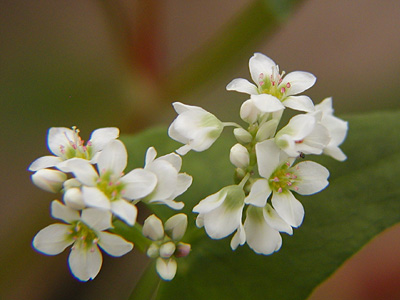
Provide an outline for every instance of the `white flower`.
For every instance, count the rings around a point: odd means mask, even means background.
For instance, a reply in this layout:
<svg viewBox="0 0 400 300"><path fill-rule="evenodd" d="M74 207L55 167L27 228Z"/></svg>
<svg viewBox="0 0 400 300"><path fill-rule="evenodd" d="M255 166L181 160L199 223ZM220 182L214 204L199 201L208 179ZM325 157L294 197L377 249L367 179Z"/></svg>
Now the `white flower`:
<svg viewBox="0 0 400 300"><path fill-rule="evenodd" d="M111 141L119 137L119 129L114 127L102 128L93 131L88 142L85 145L83 140L79 137L79 131L75 126L71 129L63 127L51 127L48 132L47 143L49 150L55 155L49 156L44 156L37 159L29 166L29 171L37 171L44 168L55 167L65 172L69 172L64 162L72 158L80 158L88 160L95 164L98 153Z"/></svg>
<svg viewBox="0 0 400 300"><path fill-rule="evenodd" d="M31 177L33 183L40 188L46 191L52 192L55 193L59 192L62 188L64 182L67 178L67 176L62 172L57 170L45 169L41 169L34 173Z"/></svg>
<svg viewBox="0 0 400 300"><path fill-rule="evenodd" d="M108 143L99 155L97 163L98 173L89 161L77 158L69 160L67 166L75 176L82 184L82 194L85 205L89 207L95 207L109 210L118 217L128 224L132 225L136 222L137 210L136 206L129 202L130 200L143 198L151 193L154 189L157 183L157 177L153 173L143 169L135 169L124 176L123 171L127 164L127 153L124 144L119 139Z"/></svg>
<svg viewBox="0 0 400 300"><path fill-rule="evenodd" d="M207 197L199 202L193 209L194 212L199 214L196 220L196 225L199 227L204 227L207 234L213 239L220 239L229 235L239 228L241 224L242 213L244 205L244 201L245 195L242 188L236 185L232 185L223 188L218 192Z"/></svg>
<svg viewBox="0 0 400 300"><path fill-rule="evenodd" d="M342 120L338 118L333 115L332 98L326 98L319 104L315 106L316 112L322 112L322 116L320 122L329 131L330 139L329 143L326 146L323 151L323 153L328 155L339 161L344 161L347 157L339 147L342 144L346 137L348 129L348 122Z"/></svg>
<svg viewBox="0 0 400 300"><path fill-rule="evenodd" d="M33 240L33 246L39 251L48 255L55 255L63 252L66 247L72 245L71 251L68 261L72 274L81 281L85 281L95 278L100 270L102 263L102 256L98 246L110 255L115 256L121 256L132 250L133 244L126 241L120 236L103 231L112 227L111 220L111 213L107 211L92 208L84 209L81 213L66 206L55 200L51 205L52 216L65 222L67 224L58 223L47 226L38 233Z"/></svg>
<svg viewBox="0 0 400 300"><path fill-rule="evenodd" d="M187 216L181 213L173 216L165 222L165 233L161 220L153 214L146 219L143 226L143 235L152 240L153 242L149 247L147 251L147 255L152 258L156 258L156 268L157 272L162 279L168 281L174 279L177 269L177 263L174 257L183 257L188 255L190 251L190 245L180 242L184 235L187 227Z"/></svg>
<svg viewBox="0 0 400 300"><path fill-rule="evenodd" d="M251 99L260 111L265 112L269 112L276 111L275 107L281 105L281 109L288 107L297 110L309 112L314 110L314 106L310 98L304 95L298 96L294 96L306 90L314 85L316 78L313 74L307 72L299 71L291 72L284 77L285 72L279 73L279 67L268 57L260 53L256 53L249 59L249 66L251 77L256 84L252 84L248 80L240 78L235 79L228 84L226 89L230 91L232 90L251 95Z"/></svg>
<svg viewBox="0 0 400 300"><path fill-rule="evenodd" d="M186 145L179 148L176 152L181 155L184 155L191 150L200 152L209 148L220 135L224 127L223 123L212 114L199 107L195 106L186 105L179 102L174 102L173 106L178 115L178 117L173 121L168 130L168 133L171 138Z"/></svg>
<svg viewBox="0 0 400 300"><path fill-rule="evenodd" d="M301 225L304 217L304 209L302 205L294 196L291 191L295 191L302 195L310 195L318 192L325 188L328 184L329 173L327 169L319 164L311 161L304 161L292 166L293 159L288 158L286 154L279 149L275 144L273 140L267 140L256 145L256 151L259 174L264 177L255 181L252 186L249 195L245 198L245 203L260 207L265 207L267 200L272 192L272 205L281 218L292 227L297 227Z"/></svg>
<svg viewBox="0 0 400 300"><path fill-rule="evenodd" d="M181 202L175 202L174 199L186 191L192 183L192 177L184 173L179 173L182 164L182 160L180 156L174 153L169 154L156 158L157 152L153 147L149 147L146 153L145 164L144 170L151 172L157 177L157 184L152 192L142 200L146 203L162 203L174 209L182 209L185 203Z"/></svg>
<svg viewBox="0 0 400 300"><path fill-rule="evenodd" d="M309 114L303 114L297 115L291 118L288 124L284 127L276 134L275 141L277 145L291 157L298 157L301 153L308 154L321 154L328 144L330 140L329 130L318 121L321 119L322 113Z"/></svg>
<svg viewBox="0 0 400 300"><path fill-rule="evenodd" d="M248 206L246 214L246 219L243 227L237 232L232 240L231 245L232 249L235 250L239 244L244 244L245 240L250 248L254 250L256 253L261 254L268 255L280 249L282 243L282 239L279 232L285 232L291 235L293 232L292 227L283 220L268 203L264 207Z"/></svg>

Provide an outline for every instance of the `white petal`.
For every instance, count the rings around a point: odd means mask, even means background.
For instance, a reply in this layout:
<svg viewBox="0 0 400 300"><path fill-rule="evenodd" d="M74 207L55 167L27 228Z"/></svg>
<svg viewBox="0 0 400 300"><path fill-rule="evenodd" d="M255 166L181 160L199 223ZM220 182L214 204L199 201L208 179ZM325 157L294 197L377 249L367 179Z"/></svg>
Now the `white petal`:
<svg viewBox="0 0 400 300"><path fill-rule="evenodd" d="M181 168L182 164L182 158L178 155L174 153L170 153L170 154L165 155L158 158L157 160L163 160L168 162L179 172Z"/></svg>
<svg viewBox="0 0 400 300"><path fill-rule="evenodd" d="M294 227L299 227L303 221L304 215L304 209L301 203L295 198L291 192L287 192L277 193L273 192L272 203L274 208L281 218L291 226Z"/></svg>
<svg viewBox="0 0 400 300"><path fill-rule="evenodd" d="M91 165L89 161L82 159L78 158L74 158L67 161L67 166L69 169L82 184L89 186L95 186L96 184L96 180L97 180L99 176L97 172L94 168L93 165Z"/></svg>
<svg viewBox="0 0 400 300"><path fill-rule="evenodd" d="M256 152L258 168L259 173L263 178L269 179L272 174L279 165L281 158L281 151L276 145L273 139L270 139L256 144Z"/></svg>
<svg viewBox="0 0 400 300"><path fill-rule="evenodd" d="M312 132L304 139L303 143L300 143L296 144L297 148L297 150L304 153L305 154L320 154L324 151L323 150L328 144L330 140L330 138L328 130L324 126L320 124L316 124Z"/></svg>
<svg viewBox="0 0 400 300"><path fill-rule="evenodd" d="M164 236L164 228L160 219L153 214L154 215L151 215L145 220L142 231L143 231L143 235L149 238L154 241L161 240Z"/></svg>
<svg viewBox="0 0 400 300"><path fill-rule="evenodd" d="M246 241L246 236L244 228L242 224L241 223L231 241L230 245L232 250L236 250L239 245L243 245Z"/></svg>
<svg viewBox="0 0 400 300"><path fill-rule="evenodd" d="M266 204L267 200L271 193L271 190L268 183L268 180L264 179L257 179L253 184L250 191L249 195L245 198L245 202L246 204L250 204L259 207L264 207Z"/></svg>
<svg viewBox="0 0 400 300"><path fill-rule="evenodd" d="M65 251L63 250L74 242L72 238L68 238L70 226L65 224L53 224L44 228L37 233L33 240L32 244L35 249L45 254L50 255L55 255Z"/></svg>
<svg viewBox="0 0 400 300"><path fill-rule="evenodd" d="M184 203L182 202L177 202L173 200L169 199L163 199L161 200L150 200L149 203L156 204L161 204L166 205L171 208L175 210L180 210L184 207Z"/></svg>
<svg viewBox="0 0 400 300"><path fill-rule="evenodd" d="M240 115L241 119L250 124L255 123L261 112L255 105L252 99L247 99L241 106L240 111Z"/></svg>
<svg viewBox="0 0 400 300"><path fill-rule="evenodd" d="M202 214L207 213L221 206L225 199L227 195L227 193L223 193L217 192L217 193L210 195L204 199L199 202L192 210L193 212Z"/></svg>
<svg viewBox="0 0 400 300"><path fill-rule="evenodd" d="M200 107L196 106L187 105L179 102L175 102L173 103L172 103L174 110L179 114L181 114L187 111L192 111L190 110L201 112L206 112L205 110Z"/></svg>
<svg viewBox="0 0 400 300"><path fill-rule="evenodd" d="M119 134L119 129L115 127L109 127L105 128L101 128L93 131L90 138L90 141L92 145L94 153L99 151L101 150L111 141L118 138Z"/></svg>
<svg viewBox="0 0 400 300"><path fill-rule="evenodd" d="M87 208L83 210L82 209L81 219L83 222L93 229L97 231L102 231L107 229L112 228L112 215L109 210L105 210L94 208Z"/></svg>
<svg viewBox="0 0 400 300"><path fill-rule="evenodd" d="M119 140L114 140L109 142L102 151L99 157L97 162L99 171L102 175L106 171L112 171L114 175L121 176L127 164L127 152L125 147L123 143Z"/></svg>
<svg viewBox="0 0 400 300"><path fill-rule="evenodd" d="M252 95L253 94L254 95L258 94L257 87L253 84L248 81L248 80L240 78L238 78L233 80L226 86L226 90L231 91L235 91Z"/></svg>
<svg viewBox="0 0 400 300"><path fill-rule="evenodd" d="M189 175L184 173L179 173L177 179L177 184L174 192L171 198L175 198L180 195L184 193L190 186L192 183L193 178Z"/></svg>
<svg viewBox="0 0 400 300"><path fill-rule="evenodd" d="M323 166L315 162L311 161L305 161L298 164L293 168L295 170L294 174L298 177L299 182L296 182L295 187L297 187L296 192L302 195L308 195L316 193L324 189L328 184L329 171Z"/></svg>
<svg viewBox="0 0 400 300"><path fill-rule="evenodd" d="M335 159L339 161L343 161L347 159L347 157L339 147L331 146L328 145L324 150L323 153L330 156Z"/></svg>
<svg viewBox="0 0 400 300"><path fill-rule="evenodd" d="M314 109L321 111L326 115L332 115L334 111L333 108L332 101L332 97L327 97L329 98L326 98L314 107L316 108Z"/></svg>
<svg viewBox="0 0 400 300"><path fill-rule="evenodd" d="M53 127L49 129L48 133L47 142L49 150L54 154L54 155L63 157L63 153L61 152L61 148L66 148L71 147L70 142L70 141L74 141L74 131L68 128L62 127Z"/></svg>
<svg viewBox="0 0 400 300"><path fill-rule="evenodd" d="M45 156L41 157L32 162L28 169L30 171L37 171L41 169L52 167L56 166L56 165L62 161L63 160L59 157L55 156Z"/></svg>
<svg viewBox="0 0 400 300"><path fill-rule="evenodd" d="M50 192L55 193L59 193L63 186L63 184L67 178L66 174L57 170L49 169L41 169L32 174L31 177L32 181L35 185L44 190Z"/></svg>
<svg viewBox="0 0 400 300"><path fill-rule="evenodd" d="M157 153L154 147L149 147L146 152L145 159L145 165L147 165L153 162L157 155Z"/></svg>
<svg viewBox="0 0 400 300"><path fill-rule="evenodd" d="M186 214L181 213L175 215L168 219L165 223L165 231L169 233L170 237L175 241L180 241L183 237L186 231L188 220L187 222L187 218Z"/></svg>
<svg viewBox="0 0 400 300"><path fill-rule="evenodd" d="M124 255L133 249L133 244L127 241L121 237L115 234L113 234L106 232L101 232L98 236L99 240L98 243L101 248L110 255L113 256L118 257Z"/></svg>
<svg viewBox="0 0 400 300"><path fill-rule="evenodd" d="M87 206L104 209L109 210L111 206L110 205L110 201L106 195L96 187L89 187L83 186L82 189L82 193L84 202Z"/></svg>
<svg viewBox="0 0 400 300"><path fill-rule="evenodd" d="M129 225L133 226L135 224L137 215L137 210L136 206L122 199L120 199L111 202L111 209L112 213L121 219Z"/></svg>
<svg viewBox="0 0 400 300"><path fill-rule="evenodd" d="M293 234L293 231L292 227L283 220L272 207L270 204L267 204L264 209L263 212L264 219L268 224L270 226L274 229L281 232L285 232L291 235Z"/></svg>
<svg viewBox="0 0 400 300"><path fill-rule="evenodd" d="M150 194L155 188L157 184L157 176L153 173L149 171L142 169L135 169L130 172L121 178L121 180L125 185L123 197L129 199L137 199L142 198Z"/></svg>
<svg viewBox="0 0 400 300"><path fill-rule="evenodd" d="M294 95L302 92L308 89L314 85L316 81L316 77L312 74L308 72L300 71L295 71L288 74L284 77L282 82L281 85L285 87L287 83L290 83L290 87L287 91L288 96L289 95Z"/></svg>
<svg viewBox="0 0 400 300"><path fill-rule="evenodd" d="M260 53L256 53L250 58L249 62L249 66L250 72L252 79L255 83L259 83L260 74L264 74L264 77L269 77L272 73L272 68L276 66L275 62L273 60L266 56Z"/></svg>
<svg viewBox="0 0 400 300"><path fill-rule="evenodd" d="M78 211L64 205L60 202L58 200L54 200L51 204L51 214L54 218L62 220L68 223L71 223L80 219L80 215L79 215Z"/></svg>
<svg viewBox="0 0 400 300"><path fill-rule="evenodd" d="M251 99L256 107L262 112L265 113L274 112L279 111L284 109L285 107L278 98L269 94L261 94L257 95L251 95Z"/></svg>
<svg viewBox="0 0 400 300"><path fill-rule="evenodd" d="M172 280L175 276L177 268L177 264L175 260L176 259L171 258L169 259L157 258L156 263L156 268L157 272L162 279L168 281Z"/></svg>
<svg viewBox="0 0 400 300"><path fill-rule="evenodd" d="M85 204L83 198L82 192L81 192L80 188L73 187L66 190L64 194L63 199L64 203L69 207L75 210L81 210L85 208Z"/></svg>
<svg viewBox="0 0 400 300"><path fill-rule="evenodd" d="M177 153L182 156L186 155L190 150L192 150L191 146L187 145L185 145L181 147L176 150L176 154Z"/></svg>
<svg viewBox="0 0 400 300"><path fill-rule="evenodd" d="M178 172L169 162L161 160L157 160L145 167L145 170L153 172L157 177L157 184L154 190L145 200L151 201L152 200L156 201L158 200L169 199L173 194L177 185L178 177Z"/></svg>
<svg viewBox="0 0 400 300"><path fill-rule="evenodd" d="M315 110L314 105L312 101L308 96L302 95L300 96L290 96L283 101L283 105L294 110L302 111L307 112L311 112Z"/></svg>
<svg viewBox="0 0 400 300"><path fill-rule="evenodd" d="M100 270L102 263L102 256L97 246L93 246L92 250L87 249L79 247L73 248L69 256L68 262L72 273L75 277L81 281L87 281L96 277Z"/></svg>
<svg viewBox="0 0 400 300"><path fill-rule="evenodd" d="M260 254L268 255L280 249L282 243L282 239L278 231L269 226L265 221L263 215L262 208L257 208L249 205L247 212L244 228L246 233L246 240L249 247L257 253Z"/></svg>

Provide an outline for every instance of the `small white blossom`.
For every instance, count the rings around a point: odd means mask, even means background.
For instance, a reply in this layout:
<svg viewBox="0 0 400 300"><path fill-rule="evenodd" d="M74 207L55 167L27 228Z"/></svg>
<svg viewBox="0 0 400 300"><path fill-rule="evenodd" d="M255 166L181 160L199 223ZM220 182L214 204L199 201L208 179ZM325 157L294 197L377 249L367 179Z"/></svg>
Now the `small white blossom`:
<svg viewBox="0 0 400 300"><path fill-rule="evenodd" d="M224 127L223 123L214 116L214 115L199 107L195 106L186 105L179 102L174 102L173 106L178 115L176 119L171 124L168 130L168 133L171 138L186 145L179 148L176 152L181 155L184 155L191 150L200 152L209 148L220 135Z"/></svg>
<svg viewBox="0 0 400 300"><path fill-rule="evenodd" d="M102 263L102 256L98 246L107 253L112 256L121 256L132 250L133 244L126 241L120 236L106 232L107 229L112 228L111 219L112 216L110 212L94 208L83 209L81 213L64 205L60 202L56 200L52 202L51 208L52 216L65 222L66 223L56 223L48 226L41 230L34 238L32 243L35 249L47 255L55 255L63 252L65 248L72 245L68 261L72 274L78 279L82 281L87 281L96 277L100 270Z"/></svg>
<svg viewBox="0 0 400 300"><path fill-rule="evenodd" d="M147 203L159 203L164 204L176 210L183 208L184 204L183 202L177 202L173 200L186 191L192 183L192 177L184 173L179 173L182 163L182 159L179 155L172 153L156 158L157 153L154 147L150 147L146 153L145 165L144 170L153 173L157 178L157 184L151 193L141 200Z"/></svg>
<svg viewBox="0 0 400 300"><path fill-rule="evenodd" d="M302 195L310 195L318 192L325 188L328 184L329 171L320 164L310 161L304 161L292 166L294 160L290 158L276 146L273 140L267 140L256 145L256 151L259 174L264 178L255 180L251 188L250 193L246 198L245 203L260 207L265 207L268 198L272 193L272 205L281 218L292 227L297 227L301 225L304 217L304 209L301 203L296 199L292 193L294 191Z"/></svg>
<svg viewBox="0 0 400 300"><path fill-rule="evenodd" d="M288 107L297 110L309 112L314 110L314 106L311 99L305 95L295 96L313 86L316 81L316 77L312 74L307 72L299 71L292 72L284 76L285 72L279 73L279 67L268 57L260 53L256 53L249 59L249 67L251 76L255 84L250 83L248 80L241 78L235 79L228 84L226 89L230 91L236 91L251 95L251 99L259 110L263 112L269 112L276 111L275 108L281 105L281 109Z"/></svg>
<svg viewBox="0 0 400 300"><path fill-rule="evenodd" d="M75 126L71 129L63 127L51 127L48 132L47 143L49 150L55 155L49 156L44 156L37 159L29 166L29 171L37 171L44 168L55 167L65 172L69 172L64 162L72 158L82 158L95 163L98 153L111 141L119 137L119 129L114 127L102 128L93 131L88 142L85 144L79 135L79 131Z"/></svg>
<svg viewBox="0 0 400 300"><path fill-rule="evenodd" d="M147 251L148 256L156 259L156 268L157 272L162 279L168 281L174 279L177 269L177 263L175 259L177 257L183 257L188 255L190 251L190 245L185 243L180 242L184 235L187 227L187 216L181 213L173 216L165 222L165 231L161 220L153 214L146 219L143 226L143 235L152 240L153 242L149 247Z"/></svg>
<svg viewBox="0 0 400 300"><path fill-rule="evenodd" d="M157 177L153 173L143 169L135 169L124 176L123 171L127 164L127 152L123 143L117 139L108 143L98 157L97 166L98 172L89 161L77 158L69 160L68 167L75 176L82 184L82 193L84 202L86 206L110 210L114 214L128 224L132 225L136 222L137 210L136 206L131 203L131 200L143 198L151 193L154 189L157 183Z"/></svg>
<svg viewBox="0 0 400 300"><path fill-rule="evenodd" d="M242 188L236 185L232 185L224 188L218 192L209 196L202 200L193 208L193 212L199 213L196 220L197 227L204 227L207 234L213 239L220 239L229 235L240 228L245 195Z"/></svg>
<svg viewBox="0 0 400 300"><path fill-rule="evenodd" d="M67 178L67 176L62 172L57 170L45 169L41 169L34 173L31 177L33 183L40 188L46 191L52 192L55 193L59 192L62 188L64 182Z"/></svg>
<svg viewBox="0 0 400 300"><path fill-rule="evenodd" d="M322 102L315 106L316 112L322 112L322 116L320 122L323 126L327 128L330 136L330 140L324 149L323 153L330 156L339 161L344 161L347 157L339 147L342 144L346 137L348 129L348 122L342 120L338 118L333 115L332 98L325 98Z"/></svg>

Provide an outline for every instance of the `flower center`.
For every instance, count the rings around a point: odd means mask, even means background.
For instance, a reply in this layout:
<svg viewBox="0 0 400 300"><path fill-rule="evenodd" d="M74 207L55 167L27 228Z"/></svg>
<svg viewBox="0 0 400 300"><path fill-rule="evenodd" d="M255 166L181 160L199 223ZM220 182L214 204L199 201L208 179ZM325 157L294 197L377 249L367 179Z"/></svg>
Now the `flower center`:
<svg viewBox="0 0 400 300"><path fill-rule="evenodd" d="M72 128L73 132L73 136L71 140L65 133L65 136L68 141L69 145L65 146L64 145L60 145L60 149L61 153L65 156L66 159L75 158L91 159L92 157L92 145L90 141L89 140L85 146L84 142L79 135L80 130L75 127L77 126L73 126Z"/></svg>
<svg viewBox="0 0 400 300"><path fill-rule="evenodd" d="M273 66L272 69L272 74L268 77L267 77L262 73L260 74L258 83L259 87L259 93L269 94L274 96L280 100L283 100L288 89L290 89L291 85L288 81L286 84L282 84L283 78L283 77L285 73L284 70L280 75L279 72L279 67L277 66Z"/></svg>
<svg viewBox="0 0 400 300"><path fill-rule="evenodd" d="M82 221L77 221L73 223L72 222L71 227L69 233L69 237L73 239L75 242L72 248L73 251L76 248L83 248L92 252L94 252L99 239L98 238L96 232L94 231Z"/></svg>
<svg viewBox="0 0 400 300"><path fill-rule="evenodd" d="M120 177L116 178L116 176L110 171L105 171L107 172L103 172L103 173L97 181L97 186L108 198L111 201L117 200L121 198L124 193L125 184L123 182L119 181Z"/></svg>
<svg viewBox="0 0 400 300"><path fill-rule="evenodd" d="M292 168L289 168L291 163L287 162L280 167L276 170L274 172L271 176L269 180L269 184L272 190L279 193L292 189L297 190L297 186L294 186L297 181L298 183L298 179L297 177L294 173Z"/></svg>

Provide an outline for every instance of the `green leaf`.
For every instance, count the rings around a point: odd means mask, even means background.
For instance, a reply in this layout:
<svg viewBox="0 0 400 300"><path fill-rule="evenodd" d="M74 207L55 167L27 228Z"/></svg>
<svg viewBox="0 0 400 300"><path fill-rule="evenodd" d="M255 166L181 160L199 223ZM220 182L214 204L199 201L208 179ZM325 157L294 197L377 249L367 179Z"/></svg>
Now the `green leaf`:
<svg viewBox="0 0 400 300"><path fill-rule="evenodd" d="M338 162L328 157L308 156L304 159L316 160L323 164L331 171L330 186L319 194L306 197L298 197L305 207L305 219L300 229L295 229L293 237L283 234L283 244L280 251L270 256L257 255L245 245L234 251L229 248L230 237L222 240L212 240L205 236L202 229L196 229L194 225L194 215L191 210L200 200L227 185L232 184L233 168L229 161L229 149L234 143L231 134L224 135L208 150L202 153L190 153L184 157L184 168L194 179L192 187L178 199L187 203L183 211L189 214L190 231L184 240L192 243L192 252L188 257L178 259L178 272L173 282L162 282L157 299L173 299L180 295L187 295L191 299L306 299L314 289L377 234L400 221L400 191L397 187L397 172L400 168L400 112L382 112L376 113L345 117L350 127L348 137L342 148L348 156L348 161ZM167 138L166 129L158 128L134 137L124 138L130 155L134 162L143 162L143 152L153 143L161 156L180 146ZM174 212L160 210L161 216L165 218Z"/></svg>

